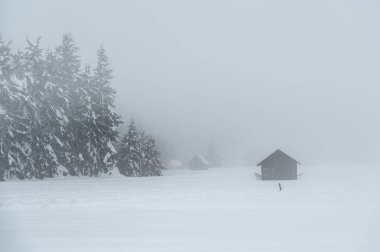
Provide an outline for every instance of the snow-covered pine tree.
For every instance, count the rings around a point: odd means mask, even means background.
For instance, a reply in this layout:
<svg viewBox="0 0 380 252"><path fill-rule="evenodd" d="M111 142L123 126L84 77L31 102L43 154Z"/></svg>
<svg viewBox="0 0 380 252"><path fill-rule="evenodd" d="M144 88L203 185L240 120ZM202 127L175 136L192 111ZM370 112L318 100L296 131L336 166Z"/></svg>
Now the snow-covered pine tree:
<svg viewBox="0 0 380 252"><path fill-rule="evenodd" d="M143 131L144 132L140 132L138 138L138 150L140 159L139 162L139 172L138 176L149 176L150 172L148 149L147 148L148 140L148 136L144 134L146 133Z"/></svg>
<svg viewBox="0 0 380 252"><path fill-rule="evenodd" d="M76 122L81 124L77 128L77 140L79 144L78 154L80 152L79 159L78 170L82 175L95 176L99 174L97 141L100 137L100 133L97 127L96 115L93 109L96 105L93 99L95 92L93 82L93 78L90 67L86 66L83 73L80 73L78 94L80 102L78 108L76 109L78 117Z"/></svg>
<svg viewBox="0 0 380 252"><path fill-rule="evenodd" d="M113 167L115 163L114 156L116 153L113 143L117 140L118 133L117 128L121 123L120 118L121 117L114 112L114 102L115 90L109 85L112 78L112 70L109 66L109 61L107 56L103 47L101 47L97 53L97 65L94 71L94 88L95 92L93 93L94 109L96 117L96 129L100 132L97 135L96 139L98 154L98 165L101 172L108 173Z"/></svg>
<svg viewBox="0 0 380 252"><path fill-rule="evenodd" d="M31 152L27 164L27 170L33 177L41 179L45 177L52 177L57 174L59 165L56 151L53 147L55 142L61 145L60 134L56 135L56 133L63 129L64 122L66 118L61 107L57 105L59 101L65 101L64 95L57 85L51 82L52 80L51 76L53 71L55 62L53 54L48 54L46 58L43 55L43 51L39 46L39 38L35 44L28 40L28 46L26 47L23 61L24 65L23 67L24 77L26 81L26 90L30 96L32 102L28 108L28 115L30 143Z"/></svg>
<svg viewBox="0 0 380 252"><path fill-rule="evenodd" d="M30 100L22 89L21 81L16 76L14 63L9 42L4 41L0 34L0 180L2 180L16 176L17 178L21 179L25 178L25 165L29 155L30 149L28 144L29 140L27 132L27 115L26 104Z"/></svg>
<svg viewBox="0 0 380 252"><path fill-rule="evenodd" d="M151 136L146 136L141 139L143 141L142 144L143 148L142 150L143 154L141 156L143 161L142 164L142 169L141 167L142 172L141 176L158 176L162 175L162 170L164 169L161 163L160 158L160 153L157 148L155 141L155 139Z"/></svg>
<svg viewBox="0 0 380 252"><path fill-rule="evenodd" d="M83 148L79 133L84 130L81 116L82 110L80 97L80 93L82 90L81 84L78 80L80 76L80 62L78 52L78 48L75 44L71 34L64 34L60 45L56 48L54 56L55 65L57 69L49 76L52 78L52 82L57 84L62 94L67 99L63 100L58 100L55 105L61 109L57 112L61 112L66 117L62 117L58 129L55 134L61 142L54 142L54 149L56 149L58 154L59 163L68 169L71 175L78 175L78 168L82 161L83 153L80 152Z"/></svg>
<svg viewBox="0 0 380 252"><path fill-rule="evenodd" d="M132 118L129 125L126 133L120 144L120 148L117 154L117 166L121 174L128 176L140 176L141 171L140 170L141 154L139 151L140 147L139 138L139 134L136 127L134 119Z"/></svg>

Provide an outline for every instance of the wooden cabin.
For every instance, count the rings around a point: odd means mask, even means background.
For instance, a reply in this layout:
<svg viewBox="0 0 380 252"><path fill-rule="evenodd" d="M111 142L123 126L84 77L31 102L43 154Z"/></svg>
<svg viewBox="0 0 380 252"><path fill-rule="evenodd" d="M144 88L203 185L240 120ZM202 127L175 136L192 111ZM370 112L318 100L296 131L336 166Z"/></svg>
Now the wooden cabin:
<svg viewBox="0 0 380 252"><path fill-rule="evenodd" d="M257 166L261 166L261 180L297 180L297 172L298 166L301 163L294 159L282 151L278 149L266 158L260 162Z"/></svg>
<svg viewBox="0 0 380 252"><path fill-rule="evenodd" d="M202 155L198 154L189 162L189 165L190 169L197 170L205 170L209 168L210 166L210 164Z"/></svg>

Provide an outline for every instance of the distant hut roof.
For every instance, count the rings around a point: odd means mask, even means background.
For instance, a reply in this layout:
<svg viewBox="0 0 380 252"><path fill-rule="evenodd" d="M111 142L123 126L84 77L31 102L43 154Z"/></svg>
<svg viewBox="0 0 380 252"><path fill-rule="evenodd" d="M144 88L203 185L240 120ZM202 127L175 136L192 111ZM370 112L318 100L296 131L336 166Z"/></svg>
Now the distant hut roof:
<svg viewBox="0 0 380 252"><path fill-rule="evenodd" d="M189 163L189 165L191 169L200 170L206 169L210 167L210 163L201 155L199 154L195 156L194 156Z"/></svg>
<svg viewBox="0 0 380 252"><path fill-rule="evenodd" d="M207 165L211 165L210 164L202 155L199 154L195 156L201 160L201 161Z"/></svg>
<svg viewBox="0 0 380 252"><path fill-rule="evenodd" d="M275 156L279 155L284 156L294 161L298 164L302 164L296 160L285 153L279 149L278 149L275 151L259 163L256 165L259 166L263 163L269 159L270 159Z"/></svg>

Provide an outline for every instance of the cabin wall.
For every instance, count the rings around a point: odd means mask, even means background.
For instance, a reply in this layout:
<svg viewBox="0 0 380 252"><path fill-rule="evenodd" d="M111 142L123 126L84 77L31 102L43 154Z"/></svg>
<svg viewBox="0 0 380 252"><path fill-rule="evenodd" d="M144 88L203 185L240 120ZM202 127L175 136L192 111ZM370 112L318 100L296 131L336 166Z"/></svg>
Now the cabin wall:
<svg viewBox="0 0 380 252"><path fill-rule="evenodd" d="M297 162L294 161L290 159L283 157L279 156L281 157L276 157L272 159L270 159L263 163L261 165L262 180L296 180L297 178Z"/></svg>
<svg viewBox="0 0 380 252"><path fill-rule="evenodd" d="M208 168L209 167L198 159L195 159L193 160L189 163L190 169L199 170L204 170Z"/></svg>

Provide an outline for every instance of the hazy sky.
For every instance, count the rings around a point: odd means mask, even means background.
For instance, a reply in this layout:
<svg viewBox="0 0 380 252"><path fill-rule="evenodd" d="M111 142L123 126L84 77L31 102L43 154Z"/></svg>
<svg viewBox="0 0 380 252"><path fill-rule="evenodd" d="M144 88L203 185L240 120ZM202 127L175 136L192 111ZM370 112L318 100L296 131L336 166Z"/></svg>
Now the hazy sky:
<svg viewBox="0 0 380 252"><path fill-rule="evenodd" d="M239 1L166 1L78 1L74 0L56 1L10 1L0 0L0 31L6 39L12 39L14 48L24 48L26 36L33 40L42 35L43 48L54 48L60 41L63 33L71 32L80 50L84 62L94 64L96 51L102 43L106 49L114 69L113 87L117 90L117 110L126 122L133 115L145 129L159 137L176 150L179 156L184 159L198 152L204 152L210 138L214 140L227 160L243 163L250 152L254 162L277 148L282 148L303 163L328 162L380 162L380 1L354 1Z"/></svg>

